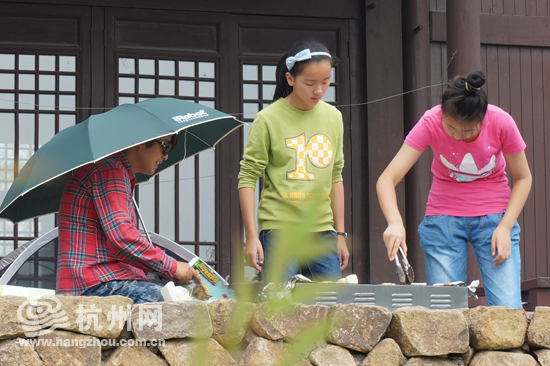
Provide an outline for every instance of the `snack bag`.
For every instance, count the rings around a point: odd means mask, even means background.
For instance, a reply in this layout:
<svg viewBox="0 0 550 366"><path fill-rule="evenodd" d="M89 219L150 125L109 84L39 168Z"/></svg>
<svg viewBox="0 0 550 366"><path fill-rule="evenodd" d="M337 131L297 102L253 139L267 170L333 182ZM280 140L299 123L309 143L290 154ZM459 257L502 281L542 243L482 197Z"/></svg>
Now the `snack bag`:
<svg viewBox="0 0 550 366"><path fill-rule="evenodd" d="M193 281L184 287L188 289L192 297L200 300L219 299L227 298L232 299L236 298L234 291L229 286L227 282L215 271L207 264L199 258L197 256L188 263L200 274L202 280L202 284L197 284Z"/></svg>

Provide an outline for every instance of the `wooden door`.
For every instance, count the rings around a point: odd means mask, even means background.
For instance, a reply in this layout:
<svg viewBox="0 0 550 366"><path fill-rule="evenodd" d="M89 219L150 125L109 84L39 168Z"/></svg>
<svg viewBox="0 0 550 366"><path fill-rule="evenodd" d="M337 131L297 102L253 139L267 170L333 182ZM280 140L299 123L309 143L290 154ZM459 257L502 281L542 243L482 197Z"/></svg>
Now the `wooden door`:
<svg viewBox="0 0 550 366"><path fill-rule="evenodd" d="M0 4L0 199L3 199L13 180L32 154L59 131L89 116L91 87L89 74L90 66L90 33L92 19L90 7L82 7ZM0 258L33 238L45 233L56 226L55 214L19 222L16 226L6 220L0 220ZM56 265L55 252L41 249L19 273L19 285L25 286L54 288Z"/></svg>

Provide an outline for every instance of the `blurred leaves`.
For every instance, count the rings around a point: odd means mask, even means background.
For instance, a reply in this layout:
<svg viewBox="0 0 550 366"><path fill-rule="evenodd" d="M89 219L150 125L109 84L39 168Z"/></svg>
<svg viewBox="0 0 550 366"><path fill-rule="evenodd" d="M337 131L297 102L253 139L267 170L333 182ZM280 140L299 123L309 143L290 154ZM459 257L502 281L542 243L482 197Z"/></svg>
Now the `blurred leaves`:
<svg viewBox="0 0 550 366"><path fill-rule="evenodd" d="M285 282L286 264L292 261L296 261L300 264L304 264L322 255L323 251L315 242L313 232L315 213L320 207L320 201L311 201L308 205L308 211L298 221L290 223L278 233L277 241L271 252L270 265L267 269L267 278L276 279L277 284ZM299 362L303 358L307 359L307 355L318 346L326 344L325 337L327 333L327 322L319 322L304 329L289 345L285 359L281 361L281 365L292 365ZM272 312L276 312L283 317L294 309L291 302L310 302L316 295L314 290L302 290L300 294L294 293L293 297L283 296L274 296L270 297L268 309ZM267 283L240 283L232 286L241 301L255 299L257 295ZM236 325L245 314L244 307L236 306L233 321ZM243 266L235 266L232 278L243 278ZM229 351L233 354L240 345L235 345ZM234 263L243 263L242 258Z"/></svg>

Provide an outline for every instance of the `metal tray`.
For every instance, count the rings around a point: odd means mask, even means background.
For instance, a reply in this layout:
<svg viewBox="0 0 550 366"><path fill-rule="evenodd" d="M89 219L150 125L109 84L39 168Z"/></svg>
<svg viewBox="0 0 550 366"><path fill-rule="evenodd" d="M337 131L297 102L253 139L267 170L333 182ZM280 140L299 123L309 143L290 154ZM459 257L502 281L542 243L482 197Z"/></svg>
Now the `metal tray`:
<svg viewBox="0 0 550 366"><path fill-rule="evenodd" d="M408 285L383 285L361 284L345 284L305 283L296 283L294 290L294 295L300 295L298 301L310 305L317 304L330 306L337 304L347 304L351 303L363 305L376 305L392 310L408 306L421 306L432 309L455 309L468 307L468 288L463 286L430 286Z"/></svg>

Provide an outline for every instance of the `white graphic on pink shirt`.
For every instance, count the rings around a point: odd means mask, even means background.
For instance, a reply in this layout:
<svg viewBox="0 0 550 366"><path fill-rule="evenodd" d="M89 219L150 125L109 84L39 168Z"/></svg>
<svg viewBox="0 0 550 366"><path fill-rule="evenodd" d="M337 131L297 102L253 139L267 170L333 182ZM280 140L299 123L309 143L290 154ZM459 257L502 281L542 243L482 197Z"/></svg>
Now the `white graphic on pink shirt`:
<svg viewBox="0 0 550 366"><path fill-rule="evenodd" d="M441 155L440 156L441 161L450 171L450 177L454 177L457 181L462 182L470 182L480 178L483 178L495 172L495 162L496 158L494 154L487 165L481 169L478 169L473 157L469 152L464 157L461 163L458 167L454 165L449 162Z"/></svg>

